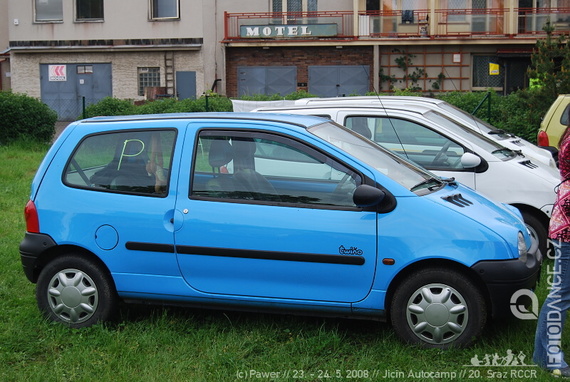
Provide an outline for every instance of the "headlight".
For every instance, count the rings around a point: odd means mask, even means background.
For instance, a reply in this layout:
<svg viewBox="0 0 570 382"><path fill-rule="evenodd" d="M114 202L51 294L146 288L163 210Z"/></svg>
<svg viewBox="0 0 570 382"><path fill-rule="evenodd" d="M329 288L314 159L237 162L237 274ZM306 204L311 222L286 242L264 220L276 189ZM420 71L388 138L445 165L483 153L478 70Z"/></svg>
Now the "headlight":
<svg viewBox="0 0 570 382"><path fill-rule="evenodd" d="M523 233L519 231L518 234L518 247L519 259L524 262L526 262L527 258L528 249L526 243Z"/></svg>

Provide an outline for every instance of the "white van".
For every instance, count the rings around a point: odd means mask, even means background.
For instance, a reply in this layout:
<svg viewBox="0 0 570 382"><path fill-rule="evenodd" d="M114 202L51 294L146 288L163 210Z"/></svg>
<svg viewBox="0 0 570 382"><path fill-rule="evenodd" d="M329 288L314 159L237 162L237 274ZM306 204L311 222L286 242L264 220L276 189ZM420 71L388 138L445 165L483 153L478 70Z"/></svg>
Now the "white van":
<svg viewBox="0 0 570 382"><path fill-rule="evenodd" d="M558 170L539 161L532 160L518 152L502 146L488 136L456 122L444 113L419 104L412 105L385 103L384 107L345 105L338 103L279 108L258 108L254 112L274 112L313 115L329 118L363 135L432 171L441 177L452 178L486 195L492 199L515 206L520 210L532 236L542 252L547 250L547 229L555 197L555 187L560 183Z"/></svg>

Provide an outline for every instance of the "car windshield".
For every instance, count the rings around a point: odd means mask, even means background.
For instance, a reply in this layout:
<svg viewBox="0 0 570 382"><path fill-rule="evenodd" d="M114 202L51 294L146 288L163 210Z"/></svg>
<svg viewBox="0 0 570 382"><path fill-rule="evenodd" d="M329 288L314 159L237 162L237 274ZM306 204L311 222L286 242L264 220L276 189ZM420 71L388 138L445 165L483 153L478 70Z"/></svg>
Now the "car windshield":
<svg viewBox="0 0 570 382"><path fill-rule="evenodd" d="M329 122L311 127L307 130L317 136L330 143L374 168L413 192L420 194L424 194L442 187L444 183L440 178L426 170L417 166L394 153L350 130L333 122Z"/></svg>
<svg viewBox="0 0 570 382"><path fill-rule="evenodd" d="M511 138L511 135L497 128L485 121L457 107L446 102L445 102L440 105L442 109L452 114L457 115L462 118L466 120L471 120L481 133L486 134L494 134L498 140L503 140Z"/></svg>
<svg viewBox="0 0 570 382"><path fill-rule="evenodd" d="M448 129L454 133L465 138L470 142L493 154L496 157L502 160L508 160L516 157L518 155L513 151L507 148L506 148L490 138L477 132L470 128L457 122L446 116L436 111L429 111L424 114L425 118Z"/></svg>

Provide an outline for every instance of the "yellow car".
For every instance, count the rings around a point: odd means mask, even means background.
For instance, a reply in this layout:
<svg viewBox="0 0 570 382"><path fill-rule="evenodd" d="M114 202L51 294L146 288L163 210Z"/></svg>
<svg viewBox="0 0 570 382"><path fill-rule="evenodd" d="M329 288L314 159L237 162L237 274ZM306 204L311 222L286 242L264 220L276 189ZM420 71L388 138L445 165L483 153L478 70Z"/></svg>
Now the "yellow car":
<svg viewBox="0 0 570 382"><path fill-rule="evenodd" d="M544 117L537 135L537 145L543 147L554 147L559 148L559 141L561 136L568 125L569 121L570 105L570 94L561 94L551 106Z"/></svg>

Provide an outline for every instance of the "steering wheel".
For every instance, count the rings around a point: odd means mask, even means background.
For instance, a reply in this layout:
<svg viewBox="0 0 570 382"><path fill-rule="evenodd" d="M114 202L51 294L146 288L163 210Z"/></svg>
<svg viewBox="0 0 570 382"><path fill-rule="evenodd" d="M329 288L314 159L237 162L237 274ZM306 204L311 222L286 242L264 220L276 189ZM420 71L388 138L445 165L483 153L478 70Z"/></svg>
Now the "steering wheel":
<svg viewBox="0 0 570 382"><path fill-rule="evenodd" d="M450 147L452 143L452 141L448 141L448 143L447 141L438 153L437 153L432 162L433 167L434 166L438 164L444 156Z"/></svg>

